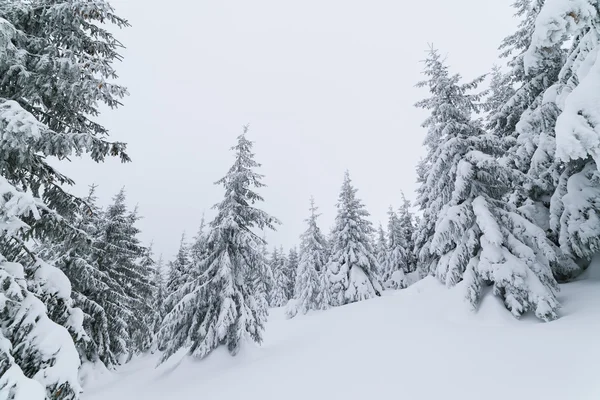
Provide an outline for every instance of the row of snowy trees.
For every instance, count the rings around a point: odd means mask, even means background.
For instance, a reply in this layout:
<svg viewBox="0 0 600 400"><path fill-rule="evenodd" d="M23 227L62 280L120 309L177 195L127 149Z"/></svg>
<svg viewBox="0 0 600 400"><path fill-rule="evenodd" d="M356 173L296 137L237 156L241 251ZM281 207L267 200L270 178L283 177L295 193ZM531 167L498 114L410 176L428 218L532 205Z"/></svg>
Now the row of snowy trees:
<svg viewBox="0 0 600 400"><path fill-rule="evenodd" d="M108 141L106 128L94 121L101 106L118 107L127 89L112 82L117 77L112 65L119 58L118 49L122 46L104 26L107 22L121 28L128 25L105 1L63 0L7 0L0 3L0 389L0 398L36 400L51 399L77 399L81 391L78 369L85 362L115 363L122 356L146 349L151 341L146 320L150 287L147 281L148 251L135 240L137 213L127 211L118 195L114 205L103 211L95 209L93 197L82 199L69 194L65 188L74 182L51 165L51 159L65 160L86 153L97 163L112 155L128 162L124 144Z"/></svg>
<svg viewBox="0 0 600 400"><path fill-rule="evenodd" d="M517 0L515 4L520 21L519 30L501 43L502 56L507 60L507 69L494 68L489 91L475 92L484 77L462 84L460 76L451 74L437 51L432 50L425 63L426 80L418 85L429 89L430 97L416 104L431 113L423 125L428 130L425 142L427 155L418 168L420 186L418 202L423 214L415 236L420 275L432 274L451 287L461 282L473 307L477 306L484 286L492 286L494 293L503 299L507 308L517 317L530 310L543 320L552 320L558 316L557 283L573 279L586 268L600 243L600 223L598 202L600 191L600 177L597 166L600 144L598 89L600 65L598 55L600 13L598 0Z"/></svg>

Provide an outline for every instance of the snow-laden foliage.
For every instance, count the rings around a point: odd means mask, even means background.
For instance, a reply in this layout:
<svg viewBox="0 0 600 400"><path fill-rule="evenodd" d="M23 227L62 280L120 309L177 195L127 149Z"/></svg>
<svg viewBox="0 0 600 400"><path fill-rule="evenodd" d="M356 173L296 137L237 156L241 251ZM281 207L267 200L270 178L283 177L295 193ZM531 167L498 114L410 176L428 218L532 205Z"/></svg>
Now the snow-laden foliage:
<svg viewBox="0 0 600 400"><path fill-rule="evenodd" d="M388 257L388 245L386 233L380 223L376 233L375 254L379 267L378 275L383 282L387 281L389 279L388 272L387 255Z"/></svg>
<svg viewBox="0 0 600 400"><path fill-rule="evenodd" d="M192 266L192 260L190 256L190 247L186 241L185 234L182 234L178 251L175 258L169 265L168 278L166 284L166 288L167 298L165 302L166 311L169 312L181 299L177 294L178 290L193 279L192 274L192 270L197 266Z"/></svg>
<svg viewBox="0 0 600 400"><path fill-rule="evenodd" d="M430 114L421 126L428 129L424 142L427 152L425 158L421 160L417 168L419 186L417 190L417 204L422 212L422 217L414 235L415 251L418 261L419 276L423 277L435 271L437 259L436 250L431 248L431 241L434 235L436 222L443 206L450 201L454 188L454 177L447 172L454 172L448 165L459 160L451 158L459 156L449 153L443 144L460 134L474 129L469 117L471 112L476 111L476 102L480 99L480 95L474 95L469 93L483 80L483 76L470 83L460 84L460 75L451 75L438 52L432 49L429 56L424 62L425 68L423 73L427 79L418 83L416 87L425 87L432 91L432 97L415 103L417 107L430 110Z"/></svg>
<svg viewBox="0 0 600 400"><path fill-rule="evenodd" d="M137 353L148 351L152 341L152 334L149 326L145 323L147 316L152 314L151 302L154 289L152 282L152 268L139 262L146 250L140 243L137 237L139 230L135 225L139 218L136 211L128 211L125 202L125 192L123 188L114 198L112 203L103 214L98 236L97 243L100 253L97 262L99 269L110 276L116 281L117 286L105 294L110 297L105 307L108 317L111 350L119 359L126 359Z"/></svg>
<svg viewBox="0 0 600 400"><path fill-rule="evenodd" d="M285 305L289 299L288 295L289 279L287 268L287 261L283 252L283 249L274 248L269 262L273 276L274 284L269 296L269 305L272 307L281 307Z"/></svg>
<svg viewBox="0 0 600 400"><path fill-rule="evenodd" d="M290 299L294 298L296 294L295 289L295 285L298 268L299 263L299 259L298 252L296 247L292 247L289 251L287 259L287 268L289 279L289 285L287 291L289 300Z"/></svg>
<svg viewBox="0 0 600 400"><path fill-rule="evenodd" d="M431 117L424 123L429 129L428 135L437 134L438 145L430 149L429 160L434 160L432 167L426 174L426 184L436 184L431 190L421 190L421 193L428 193L430 204L435 207L440 206L428 250L434 259L429 272L450 287L465 280L466 296L474 308L478 305L484 285L492 284L494 293L502 298L506 307L517 317L530 310L539 318L547 321L556 318L559 305L556 296L558 286L552 274L551 264L559 261L556 252L544 231L518 213L512 206L504 201L514 182L514 171L498 161L501 137L485 133L477 122L471 119L471 113L478 110L477 97L471 97L462 91L458 76L448 79L448 69L440 59L436 51L432 51L426 64L426 75L430 78L423 86L428 87L431 97L417 104L431 112ZM444 190L436 189L443 184Z"/></svg>
<svg viewBox="0 0 600 400"><path fill-rule="evenodd" d="M257 229L274 228L277 220L253 205L264 200L254 189L264 186L261 175L254 171L260 165L255 160L252 151L253 143L246 138L246 128L232 149L235 153L235 162L224 178L216 182L225 188L224 200L214 206L218 213L211 223L206 245L207 251L201 262L201 270L206 271L196 279L183 285L178 291L185 294L166 317L159 333L159 347L165 350L161 360L165 360L182 347L186 347L193 357L203 358L219 346L226 346L232 355L236 354L245 338L249 338L258 343L262 342L262 334L267 314L266 298L258 286L263 281L255 272L267 270L266 261L261 251L264 241L253 231Z"/></svg>
<svg viewBox="0 0 600 400"><path fill-rule="evenodd" d="M332 235L331 248L331 254L327 266L327 272L329 283L331 305L338 306L379 296L382 289L378 279L379 266L375 257L371 241L371 236L373 229L370 221L366 219L369 215L361 201L356 196L357 189L353 187L350 179L349 172L346 171L337 205L337 214Z"/></svg>
<svg viewBox="0 0 600 400"><path fill-rule="evenodd" d="M388 225L387 236L388 238L386 260L386 271L383 279L387 287L394 289L402 289L407 287L405 276L410 271L411 253L410 243L408 242L405 230L395 211L390 207L388 214Z"/></svg>
<svg viewBox="0 0 600 400"><path fill-rule="evenodd" d="M551 228L563 251L580 260L579 264L586 266L598 247L594 222L599 219L598 208L593 199L598 183L593 169L597 167L600 154L600 113L598 109L600 82L600 62L598 58L600 38L600 16L597 0L546 0L535 22L535 31L525 57L525 67L532 71L544 69L543 59L550 49L557 47L568 47L566 60L559 65L559 80L544 96L554 103L556 108L554 121L556 162L564 163L556 179L558 186L552 196L549 219ZM574 276L579 271L565 271L566 279Z"/></svg>
<svg viewBox="0 0 600 400"><path fill-rule="evenodd" d="M305 314L311 310L323 310L329 307L330 302L329 295L329 285L327 281L326 269L327 261L327 244L325 238L317 224L317 219L320 215L312 197L310 198L310 216L306 220L308 227L301 237L300 256L295 284L295 296L294 301L289 303L286 313L288 317L293 317L298 313Z"/></svg>
<svg viewBox="0 0 600 400"><path fill-rule="evenodd" d="M156 335L166 314L165 304L166 292L166 288L165 269L163 257L161 255L156 263L153 274L154 286L154 298L152 303L153 307L153 319L151 325L152 332Z"/></svg>

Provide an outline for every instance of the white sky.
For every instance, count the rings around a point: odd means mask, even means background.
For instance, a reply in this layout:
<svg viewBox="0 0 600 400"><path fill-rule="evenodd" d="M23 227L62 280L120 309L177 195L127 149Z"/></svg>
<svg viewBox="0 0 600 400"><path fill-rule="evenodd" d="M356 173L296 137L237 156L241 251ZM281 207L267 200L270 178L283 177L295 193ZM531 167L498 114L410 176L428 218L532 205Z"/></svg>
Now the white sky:
<svg viewBox="0 0 600 400"><path fill-rule="evenodd" d="M155 242L155 251L170 259L176 251L182 231L195 235L204 209L211 218L210 207L221 199L224 190L212 183L223 176L233 160L230 149L244 124L250 123L249 138L255 141L256 156L268 187L261 191L266 201L261 207L284 222L277 232L267 236L270 245L294 246L305 227L309 196L313 194L322 214L320 225L327 233L335 218L335 205L345 169L349 169L352 178L375 223L386 223L388 205L399 206L401 189L412 201L416 184L415 164L423 154L421 146L425 131L420 126L425 114L412 105L428 93L413 87L421 77L422 61L429 42L446 54L453 71L468 79L487 72L497 60L497 47L501 39L515 30L511 0L362 0L252 0L196 1L188 0L114 0L116 11L133 25L117 34L126 47L123 62L117 66L121 81L131 93L120 110L105 112L100 119L112 131L112 139L128 142L132 163L123 165L111 159L101 166L85 160L59 166L77 182L76 193L82 194L92 182L99 185L98 193L104 206L123 185L127 188L129 204L140 206L142 240Z"/></svg>

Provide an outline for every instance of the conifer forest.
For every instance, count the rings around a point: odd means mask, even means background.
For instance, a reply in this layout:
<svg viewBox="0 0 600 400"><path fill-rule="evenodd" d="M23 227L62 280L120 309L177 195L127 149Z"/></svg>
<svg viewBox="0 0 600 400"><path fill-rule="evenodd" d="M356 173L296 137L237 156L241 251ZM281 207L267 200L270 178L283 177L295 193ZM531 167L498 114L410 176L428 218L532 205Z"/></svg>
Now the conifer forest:
<svg viewBox="0 0 600 400"><path fill-rule="evenodd" d="M427 0L412 4L391 1L213 2L114 0L0 0L0 400L383 399L600 400L600 45L600 0Z"/></svg>

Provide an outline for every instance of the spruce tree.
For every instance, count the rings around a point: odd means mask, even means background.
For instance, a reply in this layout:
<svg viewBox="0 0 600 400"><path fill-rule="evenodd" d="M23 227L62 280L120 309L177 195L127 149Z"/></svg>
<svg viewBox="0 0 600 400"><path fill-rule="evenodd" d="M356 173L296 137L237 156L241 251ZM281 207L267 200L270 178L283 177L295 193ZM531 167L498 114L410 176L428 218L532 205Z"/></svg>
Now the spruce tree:
<svg viewBox="0 0 600 400"><path fill-rule="evenodd" d="M185 284L192 279L191 274L192 266L190 256L190 248L186 241L185 233L183 233L180 240L180 245L176 257L170 265L168 279L166 286L166 290L169 296L174 293ZM167 303L167 312L176 304L168 300Z"/></svg>
<svg viewBox="0 0 600 400"><path fill-rule="evenodd" d="M0 302L0 390L7 398L46 399L78 399L80 390L77 374L81 356L93 360L99 351L94 350L92 341L83 330L85 317L81 310L74 308L69 280L63 272L43 260L30 246L33 241L57 244L66 239L79 243L90 240L82 230L74 229L70 222L83 202L64 189L74 182L48 163L50 159L68 160L72 156L88 154L96 161L102 161L107 156L120 156L122 160L128 160L123 143L111 143L106 140L106 129L93 120L103 103L115 108L126 91L112 82L116 75L111 63L120 57L116 51L121 45L104 27L105 21L124 27L126 22L115 15L109 4L101 0L93 3L82 1L25 2L8 0L0 5L0 122L2 155L0 162L0 221L0 295L5 300ZM74 341L78 343L79 355L74 345Z"/></svg>
<svg viewBox="0 0 600 400"><path fill-rule="evenodd" d="M264 200L254 189L264 186L262 176L254 170L261 165L255 161L252 151L253 143L246 138L247 126L238 138L237 143L232 149L235 153L235 162L224 178L216 182L225 188L224 200L214 206L218 213L211 223L207 241L207 252L200 265L204 273L181 289L190 293L183 298L166 317L159 333L160 346L165 349L162 360L166 359L183 346L189 346L189 354L202 359L219 346L226 346L232 355L237 354L244 339L249 338L258 343L262 342L262 335L267 315L266 301L257 286L256 271L264 271L266 262L260 251L264 241L255 233L256 229L274 228L278 221L253 205Z"/></svg>
<svg viewBox="0 0 600 400"><path fill-rule="evenodd" d="M568 47L566 61L554 64L554 68L559 67L559 81L546 96L555 104L557 118L553 127L556 135L556 156L558 161L563 163L558 180L558 186L552 197L550 209L550 228L557 237L562 250L577 259L579 264L586 267L595 253L600 249L599 229L600 209L596 201L600 188L600 175L598 171L600 148L598 140L598 115L596 95L599 85L598 73L600 64L597 59L598 43L600 37L598 4L594 1L571 1L557 0L544 5L536 20L534 38L526 54L525 63L526 70L533 72L541 71L545 66L545 54L550 49ZM577 275L578 271L567 271L563 274L569 279Z"/></svg>
<svg viewBox="0 0 600 400"><path fill-rule="evenodd" d="M564 167L555 156L556 147L555 124L560 111L557 102L557 94L561 86L561 68L567 59L564 50L560 44L555 43L546 47L538 59L536 68L527 68L528 50L534 40L536 21L542 11L544 0L519 0L514 5L521 20L518 30L504 40L501 46L502 56L508 59L509 72L500 78L493 75L491 96L488 100L487 109L491 111L487 126L491 132L505 139L497 144L508 151L502 157L502 162L517 171L512 182L512 189L505 197L528 219L546 232L547 237L551 240L560 261L553 264L553 275L560 280L567 280L577 275L580 269L570 256L558 248L558 234L551 229L550 223L551 199L556 190L559 179Z"/></svg>
<svg viewBox="0 0 600 400"><path fill-rule="evenodd" d="M272 307L281 307L285 305L289 299L287 295L287 290L289 283L289 276L287 275L286 262L285 257L283 253L283 249L274 248L272 254L270 262L271 269L273 273L274 284L269 297L269 305Z"/></svg>
<svg viewBox="0 0 600 400"><path fill-rule="evenodd" d="M378 278L378 272L379 266L375 257L370 238L373 231L371 222L366 219L369 215L361 201L356 196L357 189L352 186L348 170L346 171L337 206L338 210L332 237L331 254L327 267L327 272L332 305L337 306L367 299L380 295L381 287Z"/></svg>
<svg viewBox="0 0 600 400"><path fill-rule="evenodd" d="M145 249L140 243L137 237L139 230L134 226L138 219L137 210L131 212L127 210L125 192L122 188L105 212L100 230L98 245L100 252L97 262L100 269L114 278L118 286L106 295L110 297L106 308L109 318L108 322L111 339L111 350L121 361L126 360L136 353L147 351L151 342L151 332L145 321L146 316L152 313L150 309L152 294L154 290L151 282L152 274L151 269L139 263L139 258L143 256Z"/></svg>
<svg viewBox="0 0 600 400"><path fill-rule="evenodd" d="M385 283L392 276L388 267L388 244L386 234L381 224L380 223L377 232L377 239L375 249L376 258L379 265L379 276L381 280Z"/></svg>
<svg viewBox="0 0 600 400"><path fill-rule="evenodd" d="M299 259L298 253L296 247L292 247L289 252L287 259L287 269L289 278L289 285L287 291L289 300L296 297L295 286L296 278L298 269Z"/></svg>
<svg viewBox="0 0 600 400"><path fill-rule="evenodd" d="M393 289L402 289L407 287L406 275L409 271L410 254L410 250L400 222L397 215L390 205L388 213L388 243L386 247L387 251L386 258L387 269L385 278L386 286Z"/></svg>
<svg viewBox="0 0 600 400"><path fill-rule="evenodd" d="M411 205L410 201L406 199L404 193L401 194L402 203L398 211L398 222L400 227L401 235L406 254L406 272L412 272L416 270L416 265L417 261L413 253L414 245L415 219L413 214L410 209Z"/></svg>
<svg viewBox="0 0 600 400"><path fill-rule="evenodd" d="M158 259L154 271L154 287L155 289L153 302L152 302L154 313L153 312L152 332L156 335L166 314L165 306L166 290L165 274L162 254Z"/></svg>
<svg viewBox="0 0 600 400"><path fill-rule="evenodd" d="M300 256L295 284L295 291L296 295L293 302L291 302L285 312L289 318L296 316L297 313L305 314L311 310L323 310L328 308L330 303L326 271L327 259L327 244L325 238L317 224L317 218L321 215L317 213L318 209L315 205L314 199L311 196L310 203L310 216L306 220L308 227L301 237Z"/></svg>
<svg viewBox="0 0 600 400"><path fill-rule="evenodd" d="M84 233L86 240L82 240L78 235L65 236L62 241L45 241L38 247L37 251L42 258L50 261L64 272L71 282L73 303L84 312L84 328L90 341L83 343L76 343L82 359L93 363L99 360L103 362L107 368L112 368L117 364L117 360L110 348L111 341L109 331L107 309L120 309L125 302L123 290L113 276L101 270L97 262L101 252L98 245L104 214L97 204L96 186L91 186L88 195L69 221L78 231Z"/></svg>
<svg viewBox="0 0 600 400"><path fill-rule="evenodd" d="M431 96L416 105L431 112L424 125L428 128L428 138L436 138L437 145L429 147L430 168L426 173L426 186L419 192L427 194L430 207L435 207L434 212L424 212L424 219L437 214L435 222L427 221L424 226L433 226L433 233L427 249L433 260L429 271L450 287L463 280L467 298L475 308L481 297L483 284L492 284L494 294L502 298L507 308L517 317L530 310L540 319L549 320L557 317L558 302L556 298L557 284L552 275L551 264L558 261L554 248L542 230L518 213L515 208L503 201L514 181L514 171L498 161L499 154L498 136L484 133L480 124L472 120L471 113L478 110L478 96L469 95L467 91L475 88L476 84L460 85L460 75L451 75L436 50L432 50L425 64L425 75L429 78L419 85L428 88Z"/></svg>

